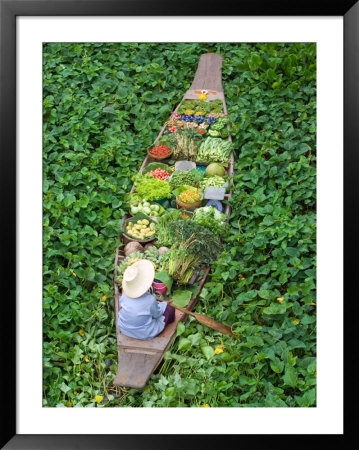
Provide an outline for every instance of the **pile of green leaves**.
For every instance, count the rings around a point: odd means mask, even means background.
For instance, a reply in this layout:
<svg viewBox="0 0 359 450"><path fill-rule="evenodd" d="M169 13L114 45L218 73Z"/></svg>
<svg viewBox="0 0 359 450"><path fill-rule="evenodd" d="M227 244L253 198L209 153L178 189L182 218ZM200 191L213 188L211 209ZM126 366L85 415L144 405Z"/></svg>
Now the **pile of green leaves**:
<svg viewBox="0 0 359 450"><path fill-rule="evenodd" d="M51 407L114 407L193 407L207 405L214 407L305 407L316 405L316 212L316 46L310 43L215 44L197 43L51 43L44 45L43 56L44 169L43 270L43 405ZM150 145L191 84L201 53L214 52L223 55L222 76L235 150L235 173L229 233L225 236L223 253L212 266L211 278L202 291L196 310L232 326L241 338L240 342L203 327L194 318L178 325L176 341L144 389L112 388L117 366L117 348L113 309L113 261L126 195Z"/></svg>
<svg viewBox="0 0 359 450"><path fill-rule="evenodd" d="M143 175L139 173L132 178L136 186L135 193L141 200L145 200L150 201L163 199L167 198L171 198L171 189L170 184L166 181L155 178L149 174Z"/></svg>
<svg viewBox="0 0 359 450"><path fill-rule="evenodd" d="M165 213L158 219L158 223L156 227L156 233L157 239L156 243L159 247L162 246L170 246L173 242L173 238L172 234L169 230L169 224L176 221L180 219L182 211L178 209L170 209Z"/></svg>
<svg viewBox="0 0 359 450"><path fill-rule="evenodd" d="M227 221L228 217L226 214L222 213L215 208L206 206L201 208L197 208L194 212L192 220L201 225L209 229L214 233L218 235L222 235L226 232L227 226Z"/></svg>
<svg viewBox="0 0 359 450"><path fill-rule="evenodd" d="M208 229L192 220L179 219L178 221L172 222L168 225L168 231L171 237L171 241L170 246L176 243L187 242L191 239L190 245L185 246L188 253L195 255L199 257L199 261L204 263L209 264L217 259L221 250L221 244L219 238Z"/></svg>
<svg viewBox="0 0 359 450"><path fill-rule="evenodd" d="M195 169L192 169L188 171L183 171L177 170L173 172L171 177L170 184L170 185L173 191L174 190L180 186L182 185L186 185L193 186L199 181L203 178L203 173Z"/></svg>

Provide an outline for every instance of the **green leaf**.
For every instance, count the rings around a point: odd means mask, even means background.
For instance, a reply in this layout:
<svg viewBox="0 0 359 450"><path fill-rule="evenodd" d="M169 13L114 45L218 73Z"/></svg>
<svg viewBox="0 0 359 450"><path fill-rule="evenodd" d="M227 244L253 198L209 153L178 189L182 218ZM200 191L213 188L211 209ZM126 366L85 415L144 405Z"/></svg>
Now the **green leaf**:
<svg viewBox="0 0 359 450"><path fill-rule="evenodd" d="M191 298L192 293L191 291L183 290L177 290L173 292L172 299L173 304L180 307L186 307L189 302Z"/></svg>
<svg viewBox="0 0 359 450"><path fill-rule="evenodd" d="M270 363L270 366L275 373L280 373L283 371L284 367L284 363L280 360L278 358L274 358Z"/></svg>
<svg viewBox="0 0 359 450"><path fill-rule="evenodd" d="M60 387L61 391L65 393L65 394L70 391L71 391L71 388L63 382Z"/></svg>
<svg viewBox="0 0 359 450"><path fill-rule="evenodd" d="M300 254L300 250L298 248L288 247L285 250L286 254L292 257L298 257Z"/></svg>
<svg viewBox="0 0 359 450"><path fill-rule="evenodd" d="M210 346L202 346L201 349L203 353L207 360L211 359L215 354L215 353L212 347Z"/></svg>
<svg viewBox="0 0 359 450"><path fill-rule="evenodd" d="M262 60L258 53L252 53L249 60L249 68L252 70L257 70L261 64Z"/></svg>
<svg viewBox="0 0 359 450"><path fill-rule="evenodd" d="M285 384L286 385L294 388L295 387L297 386L297 382L298 376L297 372L295 368L291 366L286 366L285 371L285 373L282 378Z"/></svg>
<svg viewBox="0 0 359 450"><path fill-rule="evenodd" d="M316 392L315 388L314 388L307 391L301 396L295 396L295 399L297 403L300 407L307 407L314 406L316 401Z"/></svg>
<svg viewBox="0 0 359 450"><path fill-rule="evenodd" d="M269 299L270 297L270 291L268 290L260 290L259 292L258 290L258 294L261 298L265 299Z"/></svg>
<svg viewBox="0 0 359 450"><path fill-rule="evenodd" d="M177 325L176 337L177 336L179 336L183 334L185 330L185 326L183 322L179 321Z"/></svg>
<svg viewBox="0 0 359 450"><path fill-rule="evenodd" d="M67 194L64 201L64 206L67 207L69 206L76 201L76 199L75 195L71 194Z"/></svg>
<svg viewBox="0 0 359 450"><path fill-rule="evenodd" d="M271 315L278 314L284 314L286 311L286 305L282 303L274 303L270 305L270 306L263 309L263 314Z"/></svg>
<svg viewBox="0 0 359 450"><path fill-rule="evenodd" d="M188 338L182 337L181 337L178 344L178 350L188 350L191 346L191 342Z"/></svg>
<svg viewBox="0 0 359 450"><path fill-rule="evenodd" d="M259 346L263 346L264 344L263 340L261 337L257 336L248 336L246 341L243 344L243 346L250 347L248 348Z"/></svg>

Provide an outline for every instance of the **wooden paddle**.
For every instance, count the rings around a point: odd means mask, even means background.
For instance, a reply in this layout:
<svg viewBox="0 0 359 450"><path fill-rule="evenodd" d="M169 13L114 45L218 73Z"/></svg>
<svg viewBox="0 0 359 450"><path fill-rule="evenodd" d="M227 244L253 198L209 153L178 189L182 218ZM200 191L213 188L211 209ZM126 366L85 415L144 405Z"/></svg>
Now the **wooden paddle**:
<svg viewBox="0 0 359 450"><path fill-rule="evenodd" d="M218 322L211 318L202 314L194 313L184 308L177 306L170 301L169 304L174 307L174 308L179 310L185 314L190 315L196 318L197 321L206 326L222 333L223 334L228 334L234 337L238 336L237 335L233 333L230 327L219 322ZM156 296L156 298L160 301L166 301L162 299Z"/></svg>

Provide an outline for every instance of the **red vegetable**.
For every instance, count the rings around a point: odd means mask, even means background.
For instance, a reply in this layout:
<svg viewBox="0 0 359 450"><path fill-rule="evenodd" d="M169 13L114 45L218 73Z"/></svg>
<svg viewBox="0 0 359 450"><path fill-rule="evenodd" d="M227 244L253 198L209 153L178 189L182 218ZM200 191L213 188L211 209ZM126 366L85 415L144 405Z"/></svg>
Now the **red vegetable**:
<svg viewBox="0 0 359 450"><path fill-rule="evenodd" d="M150 154L154 156L161 157L163 157L169 155L171 152L170 148L167 146L163 145L159 145L159 146L154 147L150 150Z"/></svg>
<svg viewBox="0 0 359 450"><path fill-rule="evenodd" d="M160 168L156 168L154 171L150 171L149 174L153 176L154 178L158 178L159 179L164 180L170 176L170 173L165 170Z"/></svg>

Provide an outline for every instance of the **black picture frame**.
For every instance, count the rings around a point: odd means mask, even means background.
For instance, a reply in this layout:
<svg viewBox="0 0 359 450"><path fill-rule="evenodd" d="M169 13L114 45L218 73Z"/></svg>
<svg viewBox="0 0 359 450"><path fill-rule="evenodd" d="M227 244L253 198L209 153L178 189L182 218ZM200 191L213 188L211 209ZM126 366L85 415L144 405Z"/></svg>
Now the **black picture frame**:
<svg viewBox="0 0 359 450"><path fill-rule="evenodd" d="M255 0L240 1L235 4L226 0L221 2L207 1L204 14L200 4L193 8L193 2L185 0L180 3L180 8L174 8L172 3L161 0L86 0L0 0L0 84L0 148L1 190L5 206L2 247L6 260L3 270L2 350L3 354L1 373L3 382L1 448L12 449L57 449L61 448L110 449L181 448L185 445L190 448L204 448L225 447L234 436L236 445L250 443L267 442L268 438L276 439L276 435L187 435L187 444L182 441L183 434L170 435L16 435L16 226L16 16L174 16L178 15L235 16L342 16L344 20L344 206L344 231L347 238L344 242L345 262L348 262L355 248L358 225L355 212L354 187L358 177L359 161L358 143L359 139L359 45L359 2L351 0L332 3L325 1L304 0L300 2ZM344 276L345 294L349 292L356 277L354 272L356 266L348 264ZM290 434L291 446L301 445L306 435L299 435L294 439ZM346 307L345 318L353 317ZM346 429L349 433L351 423L349 418ZM330 436L333 444L338 436Z"/></svg>

